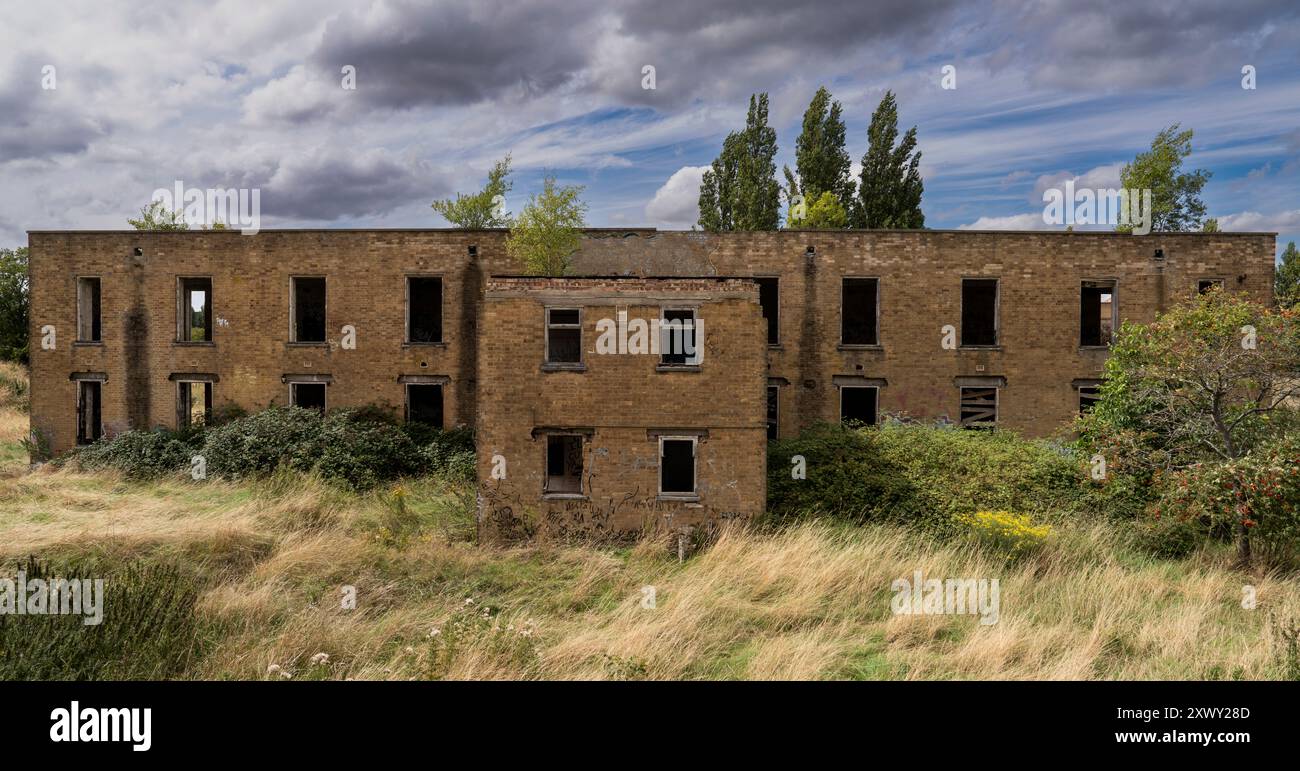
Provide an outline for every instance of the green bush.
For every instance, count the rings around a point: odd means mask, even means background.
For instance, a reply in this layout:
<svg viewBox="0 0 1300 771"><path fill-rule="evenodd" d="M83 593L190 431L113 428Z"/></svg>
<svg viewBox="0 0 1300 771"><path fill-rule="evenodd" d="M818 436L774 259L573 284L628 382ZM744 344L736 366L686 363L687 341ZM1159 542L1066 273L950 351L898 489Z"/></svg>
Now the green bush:
<svg viewBox="0 0 1300 771"><path fill-rule="evenodd" d="M476 459L473 430L466 427L461 427L445 430L419 423L408 423L403 425L403 430L419 448L421 462L425 472L436 473L460 481L473 481L476 472L475 463Z"/></svg>
<svg viewBox="0 0 1300 771"><path fill-rule="evenodd" d="M775 442L769 448L769 508L775 517L784 518L807 512L818 512L857 521L886 519L911 523L932 531L953 532L957 518L982 510L1083 513L1088 510L1091 494L1083 479L1083 462L1072 450L1051 442L1027 440L1008 432L978 432L921 425L888 424L878 428L850 429L835 425L820 425L797 438ZM807 461L807 480L791 479L791 457L802 454Z"/></svg>
<svg viewBox="0 0 1300 771"><path fill-rule="evenodd" d="M282 464L303 471L310 470L316 459L317 439L321 433L324 420L316 411L295 407L273 407L244 417L235 419L208 431L202 453L206 460L209 473L234 479L252 477L271 472Z"/></svg>
<svg viewBox="0 0 1300 771"><path fill-rule="evenodd" d="M418 424L398 425L389 411L379 407L334 411L324 418L315 411L292 407L274 407L242 417L237 409L224 412L221 422L177 432L164 429L126 432L74 452L69 458L85 469L114 468L133 478L150 478L189 470L194 455L203 455L210 475L239 480L267 474L283 467L303 472L312 472L362 491L386 480L434 472L463 482L474 479L475 460L472 430L461 428L445 431Z"/></svg>
<svg viewBox="0 0 1300 771"><path fill-rule="evenodd" d="M963 515L982 510L1004 510L1031 513L1083 513L1089 510L1089 492L1083 480L1083 462L1072 450L1047 440L1028 440L1006 431L972 431L916 425L889 424L878 429L878 448L883 460L902 468L916 494L911 509L944 525Z"/></svg>
<svg viewBox="0 0 1300 771"><path fill-rule="evenodd" d="M822 424L809 430L797 437L773 442L768 449L768 507L771 514L781 520L811 515L827 515L860 522L906 517L907 508L916 495L898 464L892 462L880 451L878 434L871 430L855 430L832 424ZM806 479L794 478L796 456L802 456Z"/></svg>
<svg viewBox="0 0 1300 771"><path fill-rule="evenodd" d="M110 568L74 562L55 565L32 558L0 570L0 577L15 581L19 570L24 572L29 589L33 579L103 579L102 623L86 626L83 615L26 615L0 614L0 680L83 680L168 679L180 676L198 655L200 637L195 612L199 589L196 577L173 564L137 562Z"/></svg>
<svg viewBox="0 0 1300 771"><path fill-rule="evenodd" d="M156 477L179 472L190 467L191 459L203 445L203 433L199 430L173 431L161 428L153 431L129 431L77 450L71 460L79 467L87 470L114 469L131 478L140 479Z"/></svg>
<svg viewBox="0 0 1300 771"><path fill-rule="evenodd" d="M1243 527L1248 531L1252 543L1281 551L1293 551L1300 546L1300 433L1291 433L1267 442L1241 458L1230 462L1197 464L1168 475L1163 481L1160 498L1151 509L1151 518L1193 524L1203 537L1226 539Z"/></svg>

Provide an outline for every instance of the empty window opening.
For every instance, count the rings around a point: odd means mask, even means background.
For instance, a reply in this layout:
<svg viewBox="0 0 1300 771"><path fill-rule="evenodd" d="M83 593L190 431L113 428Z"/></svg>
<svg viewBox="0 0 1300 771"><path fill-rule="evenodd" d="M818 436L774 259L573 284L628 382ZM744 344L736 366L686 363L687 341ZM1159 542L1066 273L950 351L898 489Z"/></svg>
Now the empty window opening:
<svg viewBox="0 0 1300 771"><path fill-rule="evenodd" d="M667 495L692 495L696 494L695 481L695 460L696 440L692 438L674 438L662 437L660 441L660 493Z"/></svg>
<svg viewBox="0 0 1300 771"><path fill-rule="evenodd" d="M322 277L294 277L292 281L293 287L292 296L293 342L308 343L326 342L326 279Z"/></svg>
<svg viewBox="0 0 1300 771"><path fill-rule="evenodd" d="M1101 391L1100 387L1081 387L1078 389L1079 401L1079 413L1083 414L1092 410L1101 399Z"/></svg>
<svg viewBox="0 0 1300 771"><path fill-rule="evenodd" d="M848 345L878 345L878 278L845 278L842 284L842 343Z"/></svg>
<svg viewBox="0 0 1300 771"><path fill-rule="evenodd" d="M1080 345L1085 346L1105 346L1111 344L1116 326L1117 305L1115 301L1115 281L1083 281L1080 293L1081 322Z"/></svg>
<svg viewBox="0 0 1300 771"><path fill-rule="evenodd" d="M547 466L545 490L547 493L580 494L582 487L583 449L583 437L579 435L561 435L553 434L547 436Z"/></svg>
<svg viewBox="0 0 1300 771"><path fill-rule="evenodd" d="M184 342L212 342L212 295L210 278L180 278L180 306L178 340Z"/></svg>
<svg viewBox="0 0 1300 771"><path fill-rule="evenodd" d="M842 422L852 424L875 425L877 421L878 388L861 386L840 386L840 416Z"/></svg>
<svg viewBox="0 0 1300 771"><path fill-rule="evenodd" d="M1215 288L1222 288L1224 285L1224 279L1213 278L1211 279L1204 279L1198 280L1198 294L1204 294Z"/></svg>
<svg viewBox="0 0 1300 771"><path fill-rule="evenodd" d="M961 346L996 346L998 342L997 317L998 295L998 279L962 279L962 315Z"/></svg>
<svg viewBox="0 0 1300 771"><path fill-rule="evenodd" d="M774 440L778 438L779 418L779 396L780 388L777 386L767 386L767 393L766 415L767 425L767 439Z"/></svg>
<svg viewBox="0 0 1300 771"><path fill-rule="evenodd" d="M291 395L291 404L306 409L313 409L324 415L326 410L326 383L310 383L290 383Z"/></svg>
<svg viewBox="0 0 1300 771"><path fill-rule="evenodd" d="M546 312L547 323L546 358L547 363L581 363L581 315L579 309L562 309L548 308Z"/></svg>
<svg viewBox="0 0 1300 771"><path fill-rule="evenodd" d="M97 381L82 380L78 382L78 392L77 413L78 417L77 444L81 445L90 444L98 440L102 436L101 393L101 382Z"/></svg>
<svg viewBox="0 0 1300 771"><path fill-rule="evenodd" d="M769 345L777 345L779 341L779 277L760 277L754 279L759 287L759 297L762 314L767 323L767 340Z"/></svg>
<svg viewBox="0 0 1300 771"><path fill-rule="evenodd" d="M444 425L443 400L443 386L438 384L406 384L406 421L412 423L421 423L441 429Z"/></svg>
<svg viewBox="0 0 1300 771"><path fill-rule="evenodd" d="M101 282L99 277L82 277L77 280L78 342L101 342Z"/></svg>
<svg viewBox="0 0 1300 771"><path fill-rule="evenodd" d="M995 426L997 418L998 389L981 387L960 387L960 424L962 428L991 430Z"/></svg>
<svg viewBox="0 0 1300 771"><path fill-rule="evenodd" d="M206 425L210 420L212 407L212 384L208 382L179 381L178 386L178 428Z"/></svg>
<svg viewBox="0 0 1300 771"><path fill-rule="evenodd" d="M660 348L662 365L679 366L697 365L700 359L697 345L701 342L697 334L697 324L695 309L665 309L662 315L662 321Z"/></svg>
<svg viewBox="0 0 1300 771"><path fill-rule="evenodd" d="M407 282L408 315L407 322L407 341L411 343L439 343L443 341L442 318L443 290L442 279L438 277L408 277Z"/></svg>

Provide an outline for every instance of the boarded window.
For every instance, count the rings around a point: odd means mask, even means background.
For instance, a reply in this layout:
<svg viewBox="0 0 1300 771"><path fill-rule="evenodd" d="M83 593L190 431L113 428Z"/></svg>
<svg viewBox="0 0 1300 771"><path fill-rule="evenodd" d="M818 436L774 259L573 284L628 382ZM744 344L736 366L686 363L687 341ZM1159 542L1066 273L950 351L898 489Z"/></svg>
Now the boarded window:
<svg viewBox="0 0 1300 771"><path fill-rule="evenodd" d="M212 342L212 295L210 278L180 278L180 298L178 340L182 342Z"/></svg>
<svg viewBox="0 0 1300 771"><path fill-rule="evenodd" d="M1082 414L1091 411L1101 399L1101 391L1100 387L1085 387L1078 388L1079 400L1079 412Z"/></svg>
<svg viewBox="0 0 1300 771"><path fill-rule="evenodd" d="M998 342L997 326L998 279L962 279L962 317L961 346L995 346Z"/></svg>
<svg viewBox="0 0 1300 771"><path fill-rule="evenodd" d="M660 493L671 495L695 495L695 457L696 441L692 438L661 438L660 443L661 468L660 481Z"/></svg>
<svg viewBox="0 0 1300 771"><path fill-rule="evenodd" d="M1208 292L1217 287L1222 288L1224 284L1223 279L1216 279L1202 279L1198 281L1198 293L1203 294Z"/></svg>
<svg viewBox="0 0 1300 771"><path fill-rule="evenodd" d="M991 429L995 426L997 419L997 411L998 389L983 387L961 387L960 392L960 424L962 428L979 429Z"/></svg>
<svg viewBox="0 0 1300 771"><path fill-rule="evenodd" d="M777 345L779 341L779 279L775 277L762 277L753 279L759 284L759 298L763 316L767 323L767 340L769 345Z"/></svg>
<svg viewBox="0 0 1300 771"><path fill-rule="evenodd" d="M314 409L323 415L326 410L326 383L309 383L291 383L291 404L306 409Z"/></svg>
<svg viewBox="0 0 1300 771"><path fill-rule="evenodd" d="M419 423L442 429L444 425L443 400L443 387L439 384L421 384L407 383L406 388L406 421L412 423Z"/></svg>
<svg viewBox="0 0 1300 771"><path fill-rule="evenodd" d="M863 386L840 386L840 416L842 422L853 424L875 425L877 421L877 410L878 388Z"/></svg>
<svg viewBox="0 0 1300 771"><path fill-rule="evenodd" d="M663 311L660 343L661 365L682 366L698 364L699 360L697 345L698 343L696 315L694 309L667 309Z"/></svg>
<svg viewBox="0 0 1300 771"><path fill-rule="evenodd" d="M845 278L842 284L842 343L848 345L878 345L877 314L878 278Z"/></svg>
<svg viewBox="0 0 1300 771"><path fill-rule="evenodd" d="M546 363L581 363L581 315L579 309L561 309L550 308L546 310L547 320Z"/></svg>
<svg viewBox="0 0 1300 771"><path fill-rule="evenodd" d="M83 380L78 382L78 392L77 413L78 417L77 444L83 445L92 443L98 440L102 434L101 397L101 382L97 381Z"/></svg>
<svg viewBox="0 0 1300 771"><path fill-rule="evenodd" d="M408 305L407 343L439 343L443 341L442 318L443 286L441 277L407 277Z"/></svg>
<svg viewBox="0 0 1300 771"><path fill-rule="evenodd" d="M322 277L296 277L292 279L293 289L292 295L293 333L293 342L326 342L326 279Z"/></svg>
<svg viewBox="0 0 1300 771"><path fill-rule="evenodd" d="M101 282L99 277L82 277L77 279L78 342L101 342Z"/></svg>
<svg viewBox="0 0 1300 771"><path fill-rule="evenodd" d="M772 440L778 438L779 410L779 392L780 390L778 386L767 386L767 403L766 407L767 417L767 439Z"/></svg>
<svg viewBox="0 0 1300 771"><path fill-rule="evenodd" d="M1080 325L1080 345L1085 346L1105 346L1111 343L1115 327L1115 320L1117 308L1115 301L1115 281L1084 281L1081 286L1080 295L1081 320Z"/></svg>
<svg viewBox="0 0 1300 771"><path fill-rule="evenodd" d="M178 417L177 422L178 428L206 425L210 419L212 407L212 384L208 382L196 382L182 381L178 384L178 403L177 407Z"/></svg>
<svg viewBox="0 0 1300 771"><path fill-rule="evenodd" d="M547 435L547 471L545 492L552 493L579 494L582 488L583 450L583 439L581 435L553 435Z"/></svg>

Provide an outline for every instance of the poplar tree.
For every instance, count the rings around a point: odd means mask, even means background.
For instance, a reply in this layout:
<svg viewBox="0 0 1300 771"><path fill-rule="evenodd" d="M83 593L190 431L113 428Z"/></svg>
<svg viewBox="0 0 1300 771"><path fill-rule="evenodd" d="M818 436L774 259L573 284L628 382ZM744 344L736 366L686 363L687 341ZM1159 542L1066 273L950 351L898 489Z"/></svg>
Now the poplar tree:
<svg viewBox="0 0 1300 771"><path fill-rule="evenodd" d="M699 198L699 224L703 229L711 231L741 231L776 230L779 224L779 204L780 186L776 179L775 157L777 150L775 130L768 126L768 95L764 93L751 96L745 130L727 135L722 152L703 176Z"/></svg>
<svg viewBox="0 0 1300 771"><path fill-rule="evenodd" d="M923 182L919 173L920 152L917 148L916 126L911 127L895 147L898 136L897 104L892 92L887 91L871 118L868 134L868 149L863 156L858 195L852 213L853 226L860 228L924 228L924 215L920 207L923 191Z"/></svg>

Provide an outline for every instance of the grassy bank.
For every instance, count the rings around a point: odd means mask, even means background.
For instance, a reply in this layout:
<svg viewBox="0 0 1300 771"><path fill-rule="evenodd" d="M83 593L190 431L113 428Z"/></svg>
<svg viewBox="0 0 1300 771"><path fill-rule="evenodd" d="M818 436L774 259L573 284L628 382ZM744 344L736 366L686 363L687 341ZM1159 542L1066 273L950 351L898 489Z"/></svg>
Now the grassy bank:
<svg viewBox="0 0 1300 771"><path fill-rule="evenodd" d="M1270 630L1270 617L1300 619L1300 585L1294 577L1233 571L1230 550L1206 547L1183 560L1158 561L1131 547L1115 526L1096 520L1060 521L1040 550L1014 563L965 541L940 543L893 524L842 526L811 519L773 529L725 530L716 544L681 563L659 542L618 549L556 544L509 548L478 547L472 543L474 490L433 478L356 493L291 472L254 482L129 481L111 474L27 469L24 461L5 461L0 481L0 559L7 575L17 559L34 554L54 563L86 565L111 575L125 565L175 565L196 590L183 638L189 649L174 677L258 679L553 678L635 679L832 678L889 679L978 678L1280 678L1288 675L1287 657ZM998 578L1001 589L1000 620L986 627L973 615L904 616L891 614L891 582L919 570L927 577ZM10 398L0 410L0 458L16 457L27 423ZM1259 605L1248 611L1241 604L1244 584L1253 585Z"/></svg>

